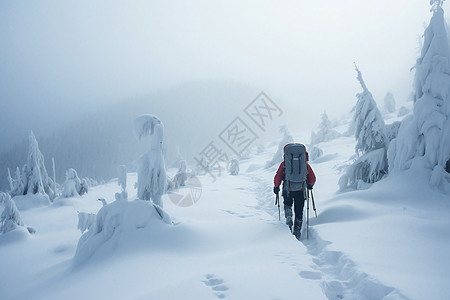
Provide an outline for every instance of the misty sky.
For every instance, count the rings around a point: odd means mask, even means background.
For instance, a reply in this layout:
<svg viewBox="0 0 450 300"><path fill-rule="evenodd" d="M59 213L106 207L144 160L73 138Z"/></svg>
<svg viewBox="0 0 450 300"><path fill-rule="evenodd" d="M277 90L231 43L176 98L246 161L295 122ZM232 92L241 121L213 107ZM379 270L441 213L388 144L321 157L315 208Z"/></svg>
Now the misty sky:
<svg viewBox="0 0 450 300"><path fill-rule="evenodd" d="M31 128L39 137L93 109L99 109L130 97L145 95L152 91L195 80L235 80L265 91L272 97L305 109L302 114L320 123L320 115L325 109L330 116L338 116L350 110L356 102L355 94L360 91L353 66L355 60L377 102L381 105L386 91L393 91L398 103L404 102L411 89L413 74L408 70L414 65L419 49L418 37L431 17L429 0L397 0L251 1L90 1L2 0L0 4L0 142L0 150L5 149L18 139L26 138Z"/></svg>

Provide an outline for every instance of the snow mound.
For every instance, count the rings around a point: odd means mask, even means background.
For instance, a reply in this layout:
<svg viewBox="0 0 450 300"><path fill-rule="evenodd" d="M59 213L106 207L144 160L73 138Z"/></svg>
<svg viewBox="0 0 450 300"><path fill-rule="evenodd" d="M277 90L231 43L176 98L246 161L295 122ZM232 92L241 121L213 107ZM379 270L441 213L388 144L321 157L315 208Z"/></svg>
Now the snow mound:
<svg viewBox="0 0 450 300"><path fill-rule="evenodd" d="M50 200L47 194L41 194L37 193L39 194L31 194L16 196L13 199L16 205L19 210L25 210L50 205Z"/></svg>
<svg viewBox="0 0 450 300"><path fill-rule="evenodd" d="M93 256L99 255L100 257L109 256L114 253L119 249L136 248L141 248L140 245L154 245L159 244L164 241L168 229L172 227L169 219L162 209L157 209L150 201L136 200L131 202L120 201L116 201L101 208L96 217L93 226L89 231L82 235L78 243L74 261L75 265L79 265L88 260Z"/></svg>
<svg viewBox="0 0 450 300"><path fill-rule="evenodd" d="M26 240L30 235L30 230L32 230L32 228L29 229L25 227L21 226L20 226L13 230L8 232L4 234L0 234L0 247L6 246L16 242Z"/></svg>

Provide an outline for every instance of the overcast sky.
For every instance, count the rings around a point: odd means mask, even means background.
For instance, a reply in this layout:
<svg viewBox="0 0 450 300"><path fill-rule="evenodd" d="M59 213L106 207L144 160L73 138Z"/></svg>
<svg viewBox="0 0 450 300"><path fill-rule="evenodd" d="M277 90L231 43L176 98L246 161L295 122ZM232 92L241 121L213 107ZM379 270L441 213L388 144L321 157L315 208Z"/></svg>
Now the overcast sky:
<svg viewBox="0 0 450 300"><path fill-rule="evenodd" d="M2 0L0 4L0 141L2 150L15 141L13 137L25 138L28 130L33 129L38 136L48 134L54 127L87 111L100 108L124 99L181 83L198 80L221 79L239 81L265 91L274 99L307 107L305 112L316 119L325 109L330 116L342 114L350 109L356 102L355 94L360 91L353 66L353 60L357 62L369 88L380 105L387 91L393 92L398 102L404 102L411 89L413 74L408 70L413 66L418 55L418 40L431 16L428 0L400 0L244 1L162 1L68 1Z"/></svg>

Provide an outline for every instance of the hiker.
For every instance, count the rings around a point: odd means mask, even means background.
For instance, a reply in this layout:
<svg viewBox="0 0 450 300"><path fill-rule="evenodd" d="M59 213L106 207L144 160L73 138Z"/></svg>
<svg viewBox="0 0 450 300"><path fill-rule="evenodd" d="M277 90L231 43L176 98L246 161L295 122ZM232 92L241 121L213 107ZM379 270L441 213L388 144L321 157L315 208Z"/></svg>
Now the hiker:
<svg viewBox="0 0 450 300"><path fill-rule="evenodd" d="M293 233L298 240L301 238L301 229L303 217L303 212L306 189L312 190L316 180L315 174L314 173L308 162L309 156L304 145L300 144L287 144L284 148L284 160L279 166L274 178L274 186L273 190L275 194L278 194L280 190L280 185L283 181L283 187L282 192L286 223L291 229L293 225ZM293 223L292 205L294 205L295 218Z"/></svg>

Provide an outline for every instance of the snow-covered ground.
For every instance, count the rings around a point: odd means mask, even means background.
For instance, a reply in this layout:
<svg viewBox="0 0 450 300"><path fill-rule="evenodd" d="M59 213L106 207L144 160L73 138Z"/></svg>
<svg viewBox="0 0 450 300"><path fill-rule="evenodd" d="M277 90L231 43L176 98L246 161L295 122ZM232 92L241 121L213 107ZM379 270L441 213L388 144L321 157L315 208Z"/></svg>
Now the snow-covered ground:
<svg viewBox="0 0 450 300"><path fill-rule="evenodd" d="M83 249L83 254L92 253L90 257L80 255L74 260L81 234L77 229L78 218L77 211L97 214L103 205L97 198L105 198L109 204L120 189L115 181L93 188L81 198L60 199L51 205L21 210L23 222L37 231L31 236L24 230L17 230L0 236L0 299L309 299L450 299L450 197L427 188L430 174L416 174L412 171L385 179L364 191L337 193L339 178L354 152L355 141L353 137L341 137L318 145L323 151L323 156L311 164L318 178L314 191L318 217L310 210L309 240L306 239L306 223L300 243L283 223L283 210L278 221L278 208L274 205L273 178L277 165L269 169L263 168L277 150L278 142L267 145L262 153L254 153L240 163L240 175L219 177L214 183L208 175L199 177L202 184L202 194L199 201L187 208L174 205L167 195L163 196L164 207L175 225L170 225L152 220L147 212L153 209L146 202L124 203L115 206L116 210L123 209L125 217L118 219L107 241L97 248ZM129 173L127 186L130 200L136 198L136 191L132 188L137 179L135 174ZM308 142L307 134L294 134L295 141Z"/></svg>

